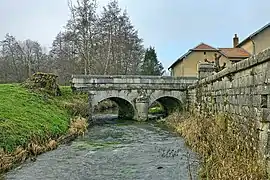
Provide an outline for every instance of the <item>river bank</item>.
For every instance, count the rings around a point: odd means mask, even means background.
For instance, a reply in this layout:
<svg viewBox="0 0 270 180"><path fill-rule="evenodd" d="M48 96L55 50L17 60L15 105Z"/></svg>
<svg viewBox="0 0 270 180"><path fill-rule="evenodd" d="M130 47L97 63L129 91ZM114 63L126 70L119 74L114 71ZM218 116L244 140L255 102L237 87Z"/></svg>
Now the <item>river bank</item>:
<svg viewBox="0 0 270 180"><path fill-rule="evenodd" d="M258 149L258 142L257 129L253 121L249 121L244 124L239 124L237 120L227 115L209 116L196 115L186 112L182 112L180 113L175 113L169 116L164 123L167 126L172 129L185 139L186 144L195 152L196 152L201 156L202 162L199 174L201 179L229 180L234 179L245 179L264 180L268 179L266 167L265 163Z"/></svg>
<svg viewBox="0 0 270 180"><path fill-rule="evenodd" d="M160 127L155 123L141 123L127 120L123 121L107 120L106 124L92 126L86 135L77 139L71 143L66 145L61 145L58 149L43 154L37 157L36 161L27 163L9 172L5 176L5 180L14 179L26 180L51 179L61 180L68 179L133 179L131 180L142 179L169 180L174 179L189 180L190 178L197 179L197 156L185 146L183 138L179 137L172 133Z"/></svg>
<svg viewBox="0 0 270 180"><path fill-rule="evenodd" d="M83 94L73 94L70 87L60 87L62 96L51 96L45 93L39 93L31 91L18 84L1 84L0 87L0 174L27 160L29 158L36 157L37 155L47 151L55 149L60 143L64 143L71 140L84 133L87 129L87 121L80 116L87 116L87 95ZM100 105L97 110L102 110L115 106L106 102Z"/></svg>
<svg viewBox="0 0 270 180"><path fill-rule="evenodd" d="M52 96L41 91L32 91L19 84L1 84L0 87L0 165L0 174L13 168L29 159L35 160L35 157L40 154L55 149L60 144L73 140L78 136L84 134L88 125L85 119L80 117L88 117L88 98L87 94L78 93L74 94L70 87L60 87L59 92L62 96ZM95 109L95 111L101 113L109 109L114 113L117 109L116 104L110 101L103 101ZM154 109L156 114L160 111L158 109ZM97 121L97 123L102 123L102 121Z"/></svg>

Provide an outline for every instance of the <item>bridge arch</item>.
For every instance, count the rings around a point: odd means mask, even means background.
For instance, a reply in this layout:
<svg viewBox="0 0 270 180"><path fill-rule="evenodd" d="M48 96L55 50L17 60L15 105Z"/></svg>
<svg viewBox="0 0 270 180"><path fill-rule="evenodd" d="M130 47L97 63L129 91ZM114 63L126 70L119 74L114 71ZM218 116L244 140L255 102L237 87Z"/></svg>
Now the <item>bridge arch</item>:
<svg viewBox="0 0 270 180"><path fill-rule="evenodd" d="M98 100L97 99L95 104L93 104L94 106L101 102L105 100L110 100L116 103L118 107L118 118L133 119L135 116L135 109L133 103L127 99L126 99L122 97L113 96L109 96L109 97L102 98Z"/></svg>
<svg viewBox="0 0 270 180"><path fill-rule="evenodd" d="M156 102L160 103L163 107L165 111L165 115L168 115L175 111L182 110L183 105L182 100L182 99L172 96L168 95L167 95L163 95L165 96L160 96L156 98L151 99L149 104L149 108L154 102Z"/></svg>

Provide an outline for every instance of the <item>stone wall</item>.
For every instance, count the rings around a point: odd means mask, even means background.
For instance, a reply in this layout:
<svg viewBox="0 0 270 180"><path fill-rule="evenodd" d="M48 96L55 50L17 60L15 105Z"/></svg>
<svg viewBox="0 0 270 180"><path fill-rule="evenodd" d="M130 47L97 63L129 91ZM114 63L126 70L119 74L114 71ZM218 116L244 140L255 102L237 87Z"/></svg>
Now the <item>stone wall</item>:
<svg viewBox="0 0 270 180"><path fill-rule="evenodd" d="M217 113L223 112L231 114L235 117L239 117L242 119L248 120L252 119L258 121L258 129L260 133L260 138L263 148L268 152L269 149L268 134L270 118L269 113L270 115L270 48L261 53L239 62L215 74L200 80L188 88L188 105L190 109L195 109L202 112L207 111L214 113L219 112ZM203 68L199 69L203 71Z"/></svg>

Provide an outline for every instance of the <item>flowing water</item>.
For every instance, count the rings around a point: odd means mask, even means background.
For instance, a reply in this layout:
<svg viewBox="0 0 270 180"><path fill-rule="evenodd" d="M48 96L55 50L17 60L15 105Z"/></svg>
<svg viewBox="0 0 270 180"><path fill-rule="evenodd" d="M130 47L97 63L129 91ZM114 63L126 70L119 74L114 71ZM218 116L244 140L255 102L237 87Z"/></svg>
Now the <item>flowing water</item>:
<svg viewBox="0 0 270 180"><path fill-rule="evenodd" d="M37 157L35 162L29 162L25 163L19 167L12 170L5 175L5 179L10 180L102 180L189 180L191 175L193 180L197 178L198 163L196 156L186 147L182 138L175 136L171 133L153 123L137 123L126 121L125 122L109 123L90 128L88 134L80 138L67 145L62 145L57 149L53 151L45 153Z"/></svg>

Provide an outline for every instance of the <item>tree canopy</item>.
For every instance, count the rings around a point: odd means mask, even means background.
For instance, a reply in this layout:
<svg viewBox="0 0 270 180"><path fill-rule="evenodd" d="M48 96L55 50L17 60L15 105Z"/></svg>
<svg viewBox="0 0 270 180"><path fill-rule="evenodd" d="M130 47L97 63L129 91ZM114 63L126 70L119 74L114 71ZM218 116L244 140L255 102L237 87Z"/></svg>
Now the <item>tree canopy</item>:
<svg viewBox="0 0 270 180"><path fill-rule="evenodd" d="M75 1L69 0L68 6L70 10L70 18L67 22L65 27L58 33L52 43L52 45L48 51L38 42L30 39L22 41L15 39L17 37L7 34L4 40L0 42L0 83L11 82L22 82L32 74L39 71L54 73L59 76L60 84L68 84L72 74L87 74L114 75L118 74L131 75L139 74L154 75L159 75L163 74L163 68L160 62L157 61L156 54L154 48L147 49L145 55L145 49L143 45L143 39L138 36L138 31L134 26L129 18L127 10L120 8L117 0L113 0L103 7L100 13L97 12L98 5L96 0L79 0Z"/></svg>

